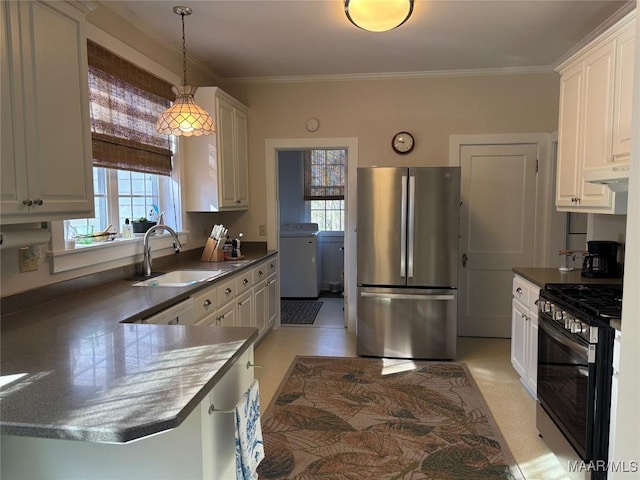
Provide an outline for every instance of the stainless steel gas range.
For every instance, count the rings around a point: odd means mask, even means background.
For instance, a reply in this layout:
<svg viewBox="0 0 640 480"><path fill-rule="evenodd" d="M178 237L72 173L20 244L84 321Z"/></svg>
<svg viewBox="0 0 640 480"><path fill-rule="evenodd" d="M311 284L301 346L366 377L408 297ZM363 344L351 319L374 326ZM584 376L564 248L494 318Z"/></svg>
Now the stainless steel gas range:
<svg viewBox="0 0 640 480"><path fill-rule="evenodd" d="M539 316L537 387L538 401L536 419L538 431L568 471L581 475L576 478L607 479L607 471L614 329L608 323L613 319L620 319L621 311L622 287L618 285L547 284L541 292L538 302Z"/></svg>

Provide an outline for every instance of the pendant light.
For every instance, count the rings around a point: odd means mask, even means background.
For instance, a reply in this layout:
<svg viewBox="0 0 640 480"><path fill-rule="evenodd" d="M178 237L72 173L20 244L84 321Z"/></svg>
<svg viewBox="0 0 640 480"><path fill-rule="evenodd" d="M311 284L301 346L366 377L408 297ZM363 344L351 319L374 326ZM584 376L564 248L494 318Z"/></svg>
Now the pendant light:
<svg viewBox="0 0 640 480"><path fill-rule="evenodd" d="M348 19L356 26L364 30L375 32L382 32L394 29L406 22L412 13L413 9L414 0L345 0L345 12Z"/></svg>
<svg viewBox="0 0 640 480"><path fill-rule="evenodd" d="M174 103L160 115L157 121L156 128L159 133L168 134L179 136L194 136L209 135L216 132L215 124L210 114L196 104L194 98L197 87L187 85L186 61L186 50L184 20L185 15L189 15L193 12L191 8L183 6L173 6L173 12L181 16L182 22L183 83L183 86L173 86L172 90L176 95L176 99Z"/></svg>

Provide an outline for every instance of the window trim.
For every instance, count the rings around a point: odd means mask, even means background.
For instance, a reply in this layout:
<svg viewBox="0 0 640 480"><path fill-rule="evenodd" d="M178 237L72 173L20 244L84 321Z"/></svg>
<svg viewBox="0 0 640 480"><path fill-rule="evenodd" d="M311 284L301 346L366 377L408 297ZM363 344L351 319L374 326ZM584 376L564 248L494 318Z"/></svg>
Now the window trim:
<svg viewBox="0 0 640 480"><path fill-rule="evenodd" d="M62 222L52 222L51 233L53 249L47 253L51 261L51 273L57 273L100 265L110 268L129 265L142 262L143 250L143 237L137 237L133 239L120 239L110 242L96 243L68 250L64 249L64 235ZM173 253L173 237L168 234L157 234L150 237L149 245L154 256L165 256ZM188 241L188 232L178 232L178 237L184 248Z"/></svg>

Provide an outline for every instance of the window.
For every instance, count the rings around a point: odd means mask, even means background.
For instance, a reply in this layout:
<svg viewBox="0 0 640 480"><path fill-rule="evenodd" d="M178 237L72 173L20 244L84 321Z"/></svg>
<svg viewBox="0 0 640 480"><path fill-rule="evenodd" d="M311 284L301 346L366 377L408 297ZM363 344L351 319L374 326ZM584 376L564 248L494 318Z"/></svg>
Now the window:
<svg viewBox="0 0 640 480"><path fill-rule="evenodd" d="M172 169L172 151L175 147L175 138L157 133L155 127L156 119L169 105L173 97L170 84L152 75L89 40L87 46L89 65L88 70L93 161L95 217L90 219L69 220L66 224L72 226L77 233L101 231L111 225L111 230L121 231L126 218L132 220L144 217L154 221L161 212L170 211L173 215L164 219L178 228L177 216L171 203L173 183L170 177Z"/></svg>
<svg viewBox="0 0 640 480"><path fill-rule="evenodd" d="M93 167L95 214L95 218L69 220L67 224L72 226L77 233L85 233L88 228L94 232L103 230L111 224L119 232L126 219L134 220L143 217L154 219L160 214L162 202L160 196L161 185L163 181L162 177L158 175L97 167Z"/></svg>
<svg viewBox="0 0 640 480"><path fill-rule="evenodd" d="M304 196L310 210L310 222L318 223L319 231L344 231L344 191L346 150L340 149L315 149L304 152Z"/></svg>

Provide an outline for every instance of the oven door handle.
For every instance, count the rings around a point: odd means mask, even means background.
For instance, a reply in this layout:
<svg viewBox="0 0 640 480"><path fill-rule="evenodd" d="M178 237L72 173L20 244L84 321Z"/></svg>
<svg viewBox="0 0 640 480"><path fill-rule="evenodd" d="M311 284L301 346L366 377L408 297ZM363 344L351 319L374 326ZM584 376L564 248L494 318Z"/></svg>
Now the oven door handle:
<svg viewBox="0 0 640 480"><path fill-rule="evenodd" d="M588 360L589 358L588 352L588 348L570 340L557 332L549 326L544 319L539 322L539 326L551 337L555 340L576 352Z"/></svg>

